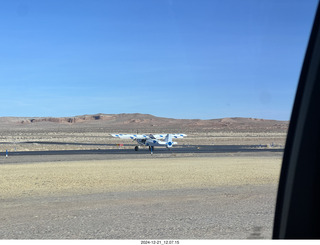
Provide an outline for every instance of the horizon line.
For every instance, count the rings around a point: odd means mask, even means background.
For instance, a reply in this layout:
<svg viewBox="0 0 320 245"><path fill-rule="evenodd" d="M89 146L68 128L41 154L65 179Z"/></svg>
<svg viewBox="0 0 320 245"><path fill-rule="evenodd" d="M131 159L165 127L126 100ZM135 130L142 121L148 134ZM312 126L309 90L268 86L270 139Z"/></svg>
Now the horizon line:
<svg viewBox="0 0 320 245"><path fill-rule="evenodd" d="M230 119L240 118L247 119L265 120L280 121L290 121L290 119L288 120L273 119L265 118L252 117L236 116L232 116L213 118L208 119L194 118L177 118L161 116L157 116L152 114L146 113L141 113L138 112L134 113L109 113L111 114L105 113L100 113L86 114L71 116L0 116L0 118L71 118L85 116L105 115L120 115L124 114L129 115L137 114L142 115L147 115L160 118L164 118L180 120L209 120Z"/></svg>

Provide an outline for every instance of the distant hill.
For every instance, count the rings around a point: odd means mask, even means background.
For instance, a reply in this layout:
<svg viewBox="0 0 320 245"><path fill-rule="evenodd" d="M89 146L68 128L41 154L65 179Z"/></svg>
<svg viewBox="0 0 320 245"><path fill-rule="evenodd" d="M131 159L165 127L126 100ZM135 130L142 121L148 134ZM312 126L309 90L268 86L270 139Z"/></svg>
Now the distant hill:
<svg viewBox="0 0 320 245"><path fill-rule="evenodd" d="M195 119L178 119L159 117L147 114L132 113L134 114L104 114L86 115L70 117L62 117L58 118L52 117L0 117L0 122L1 128L13 126L16 127L28 127L32 126L43 127L64 127L68 125L76 128L99 127L108 129L129 130L147 130L145 131L161 130L180 129L186 131L209 131L213 130L224 131L276 131L283 132L287 130L289 122L285 121L270 120L251 118L241 118L237 117L233 118L211 119L207 120Z"/></svg>

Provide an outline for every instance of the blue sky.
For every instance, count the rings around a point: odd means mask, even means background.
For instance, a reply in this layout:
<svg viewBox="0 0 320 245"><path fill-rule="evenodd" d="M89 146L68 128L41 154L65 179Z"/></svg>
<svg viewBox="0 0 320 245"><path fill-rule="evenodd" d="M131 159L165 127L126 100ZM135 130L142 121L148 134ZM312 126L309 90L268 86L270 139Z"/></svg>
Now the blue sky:
<svg viewBox="0 0 320 245"><path fill-rule="evenodd" d="M173 118L196 118L205 119L229 117L249 117L284 120L289 120L296 88L317 4L316 0L301 1L293 0L137 0L56 0L52 1L20 0L18 1L1 1L0 6L0 83L2 91L0 99L0 116L70 116L99 113L144 113Z"/></svg>

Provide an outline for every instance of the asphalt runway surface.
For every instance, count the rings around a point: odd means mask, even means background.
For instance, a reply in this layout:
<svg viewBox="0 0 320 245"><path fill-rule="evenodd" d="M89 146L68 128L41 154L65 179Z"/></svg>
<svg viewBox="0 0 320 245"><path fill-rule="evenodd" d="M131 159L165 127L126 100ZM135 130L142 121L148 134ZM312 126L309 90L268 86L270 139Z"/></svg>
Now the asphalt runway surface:
<svg viewBox="0 0 320 245"><path fill-rule="evenodd" d="M213 156L217 157L230 156L277 156L281 157L283 153L283 148L267 147L267 145L183 145L175 146L169 150L164 147L155 147L153 154L151 155L147 147L143 147L138 151L134 151L134 146L126 145L127 148L90 150L76 150L42 151L18 151L8 152L8 158L6 158L6 152L0 152L0 163L18 163L62 161L96 160L115 159L125 159L146 158L153 157L157 158L176 157L208 157ZM103 146L110 146L104 144Z"/></svg>

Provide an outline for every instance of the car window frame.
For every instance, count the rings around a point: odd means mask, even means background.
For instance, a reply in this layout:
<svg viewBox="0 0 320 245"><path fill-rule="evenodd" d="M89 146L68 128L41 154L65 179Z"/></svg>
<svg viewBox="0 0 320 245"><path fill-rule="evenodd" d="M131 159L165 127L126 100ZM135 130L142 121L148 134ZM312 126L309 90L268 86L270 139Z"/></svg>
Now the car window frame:
<svg viewBox="0 0 320 245"><path fill-rule="evenodd" d="M305 57L302 68L289 126L280 177L275 214L273 232L273 239L320 239L320 135L320 30L320 12L318 3L317 9Z"/></svg>

